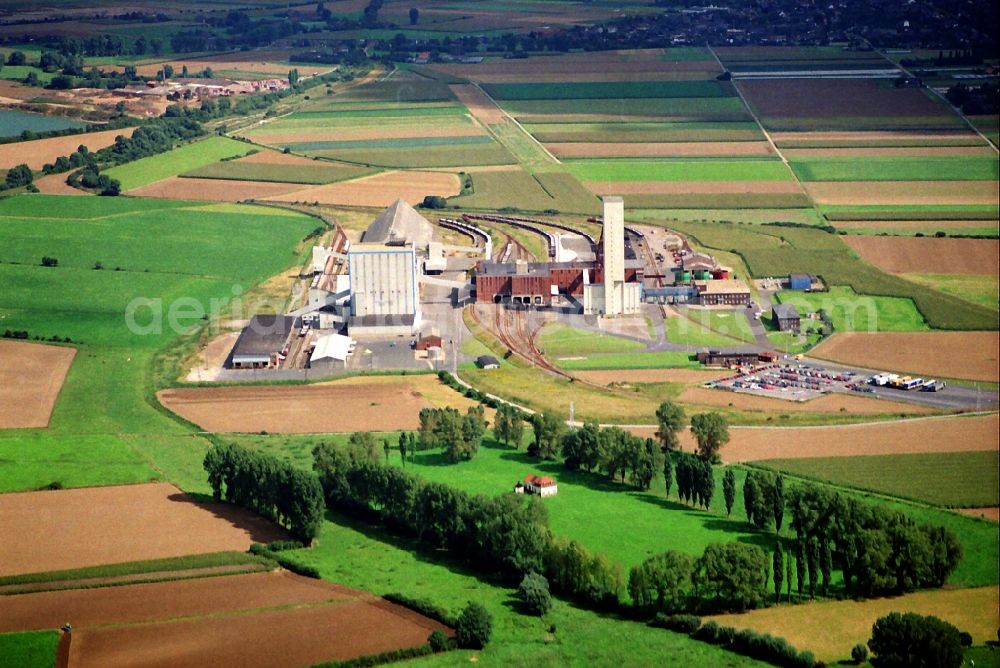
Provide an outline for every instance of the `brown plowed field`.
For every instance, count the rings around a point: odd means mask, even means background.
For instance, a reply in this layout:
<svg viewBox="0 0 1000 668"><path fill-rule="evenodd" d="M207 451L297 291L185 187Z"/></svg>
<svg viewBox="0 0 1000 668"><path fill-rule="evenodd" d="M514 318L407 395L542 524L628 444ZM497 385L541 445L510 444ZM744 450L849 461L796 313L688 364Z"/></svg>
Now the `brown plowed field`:
<svg viewBox="0 0 1000 668"><path fill-rule="evenodd" d="M772 79L768 80L741 80L736 83L751 105L764 117L799 118L866 117L902 116L906 117L950 116L951 112L947 107L932 100L921 90L912 88L886 88L871 80L827 79Z"/></svg>
<svg viewBox="0 0 1000 668"><path fill-rule="evenodd" d="M849 657L852 647L858 643L865 643L870 636L875 620L891 612L911 612L938 617L971 634L975 645L995 640L998 623L998 591L996 586L971 589L924 591L901 596L861 601L816 601L802 605L773 607L736 615L719 615L708 618L722 625L742 629L747 628L785 638L792 645L799 649L813 651L817 658L830 664Z"/></svg>
<svg viewBox="0 0 1000 668"><path fill-rule="evenodd" d="M866 220L851 220L849 221L834 221L837 228L899 229L918 229L937 228L943 229L954 228L975 228L996 227L1000 226L1000 221L978 220Z"/></svg>
<svg viewBox="0 0 1000 668"><path fill-rule="evenodd" d="M986 416L913 418L909 420L823 427L730 427L731 440L721 451L722 460L729 463L781 459L891 454L912 454L945 452L994 451L1000 449L1000 417L995 414ZM695 451L695 441L688 430L680 433L681 446L688 451ZM655 436L655 427L635 427L628 430L643 438Z"/></svg>
<svg viewBox="0 0 1000 668"><path fill-rule="evenodd" d="M171 199L236 202L248 199L274 199L280 196L287 196L310 187L300 184L275 183L269 182L171 177L130 191L128 195ZM285 201L305 201L305 198L290 197ZM311 201L315 198L307 198Z"/></svg>
<svg viewBox="0 0 1000 668"><path fill-rule="evenodd" d="M837 157L856 157L881 156L886 157L899 156L903 157L912 156L922 157L933 156L995 156L996 154L992 148L985 146L960 146L956 147L940 146L931 146L927 147L868 147L822 148L783 148L782 153L789 160L812 158Z"/></svg>
<svg viewBox="0 0 1000 668"><path fill-rule="evenodd" d="M47 427L54 405L76 353L76 349L18 341L0 340L0 429Z"/></svg>
<svg viewBox="0 0 1000 668"><path fill-rule="evenodd" d="M996 239L969 239L917 237L844 236L845 242L865 260L890 273L928 273L1000 276L1000 242Z"/></svg>
<svg viewBox="0 0 1000 668"><path fill-rule="evenodd" d="M487 125L501 123L505 118L503 111L484 93L478 87L468 84L448 86L456 96L470 111L477 120Z"/></svg>
<svg viewBox="0 0 1000 668"><path fill-rule="evenodd" d="M604 195L618 194L622 195L637 194L676 194L680 195L701 194L733 194L756 193L773 194L800 193L798 184L793 181L685 181L676 182L660 181L658 182L585 182L584 185L595 194Z"/></svg>
<svg viewBox="0 0 1000 668"><path fill-rule="evenodd" d="M54 628L68 622L74 625L69 651L69 664L75 667L134 666L152 667L251 666L292 668L421 645L433 630L448 630L441 624L366 593L283 571L138 585L16 595L0 597L0 628L7 630Z"/></svg>
<svg viewBox="0 0 1000 668"><path fill-rule="evenodd" d="M4 540L0 542L0 576L76 568L230 550L244 551L254 542L266 542L286 537L285 532L259 517L229 504L200 504L168 483L5 494L0 495L0 526L4 527Z"/></svg>
<svg viewBox="0 0 1000 668"><path fill-rule="evenodd" d="M687 157L750 156L766 156L773 155L773 151L767 142L681 142L647 143L636 142L622 143L586 143L569 142L546 144L546 148L557 157Z"/></svg>
<svg viewBox="0 0 1000 668"><path fill-rule="evenodd" d="M54 163L59 156L70 156L81 144L86 145L91 153L114 143L116 137L120 135L130 137L136 128L118 129L67 136L4 144L0 145L0 169L8 169L22 163L27 164L32 170L40 170L45 163ZM64 180L67 174L62 174Z"/></svg>
<svg viewBox="0 0 1000 668"><path fill-rule="evenodd" d="M918 183L910 181L868 181L864 182L809 182L802 185L817 203L830 205L871 204L902 205L910 204L945 205L950 204L995 205L1000 197L1000 185L995 181L922 181Z"/></svg>
<svg viewBox="0 0 1000 668"><path fill-rule="evenodd" d="M457 195L460 190L460 184L457 176L453 173L418 171L389 171L358 179L298 190L292 193L268 197L270 200L290 202L298 201L311 202L317 201L322 204L367 207L386 207L401 198L408 202L415 204L421 202L428 195L438 195L446 197Z"/></svg>
<svg viewBox="0 0 1000 668"><path fill-rule="evenodd" d="M66 183L67 173L61 173L57 174L52 174L34 179L33 183L38 188L41 193L50 194L78 196L86 196L92 194L82 190L71 187Z"/></svg>
<svg viewBox="0 0 1000 668"><path fill-rule="evenodd" d="M835 394L825 395L805 402L791 401L775 398L699 387L686 389L679 397L679 401L701 406L722 407L732 407L739 410L756 411L765 411L776 414L783 413L845 413L853 415L922 414L930 414L938 412L930 407L865 397L857 395Z"/></svg>
<svg viewBox="0 0 1000 668"><path fill-rule="evenodd" d="M692 369L639 369L635 370L613 370L573 371L574 376L588 382L607 385L614 383L661 383L665 382L682 383L703 383L730 375L732 372L712 370L704 371Z"/></svg>
<svg viewBox="0 0 1000 668"><path fill-rule="evenodd" d="M208 431L218 432L320 433L325 432L386 431L416 429L419 425L418 412L429 403L405 381L389 384L377 384L234 387L168 389L156 394L164 406Z"/></svg>
<svg viewBox="0 0 1000 668"><path fill-rule="evenodd" d="M1000 507L985 507L981 508L972 508L956 509L956 512L965 515L995 522L1000 522Z"/></svg>
<svg viewBox="0 0 1000 668"><path fill-rule="evenodd" d="M878 333L844 332L834 334L811 351L809 356L872 369L884 369L902 373L993 382L1000 382L1000 332L882 332Z"/></svg>

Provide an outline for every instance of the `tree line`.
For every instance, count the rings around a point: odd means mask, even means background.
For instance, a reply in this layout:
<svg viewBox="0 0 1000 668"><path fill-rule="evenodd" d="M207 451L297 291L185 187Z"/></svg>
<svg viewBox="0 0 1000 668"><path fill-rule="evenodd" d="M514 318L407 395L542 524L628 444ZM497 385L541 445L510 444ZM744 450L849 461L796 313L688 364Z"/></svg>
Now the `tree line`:
<svg viewBox="0 0 1000 668"><path fill-rule="evenodd" d="M442 448L447 458L454 462L471 459L476 453L488 425L484 416L484 408L482 404L469 407L465 416L451 406L440 409L430 408L423 408L419 414L418 448L422 450Z"/></svg>
<svg viewBox="0 0 1000 668"><path fill-rule="evenodd" d="M232 444L216 444L208 450L203 463L214 498L236 504L270 519L288 530L296 540L308 545L318 534L324 515L323 491L316 476L270 455Z"/></svg>

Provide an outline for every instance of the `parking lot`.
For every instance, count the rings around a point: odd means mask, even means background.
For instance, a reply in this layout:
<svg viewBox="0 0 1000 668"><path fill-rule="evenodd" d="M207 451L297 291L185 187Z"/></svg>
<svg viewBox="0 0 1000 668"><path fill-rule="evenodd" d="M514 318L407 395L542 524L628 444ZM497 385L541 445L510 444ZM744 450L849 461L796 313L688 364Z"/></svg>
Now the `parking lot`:
<svg viewBox="0 0 1000 668"><path fill-rule="evenodd" d="M933 379L921 379L921 384L909 383L912 389L875 384L872 379L881 377L883 381L888 374L874 373L870 370L859 369L795 360L742 369L727 377L710 383L709 387L773 398L804 402L832 392L856 393L882 399L926 405L941 409L974 411L995 410L998 404L998 393L993 390L981 390L976 387L938 382L928 385Z"/></svg>

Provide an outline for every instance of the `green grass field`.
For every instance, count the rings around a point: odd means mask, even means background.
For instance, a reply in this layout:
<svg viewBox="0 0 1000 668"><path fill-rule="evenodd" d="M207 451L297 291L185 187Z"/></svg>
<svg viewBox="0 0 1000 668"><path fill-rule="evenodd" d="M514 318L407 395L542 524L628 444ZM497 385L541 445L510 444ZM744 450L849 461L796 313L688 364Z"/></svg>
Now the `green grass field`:
<svg viewBox="0 0 1000 668"><path fill-rule="evenodd" d="M665 98L703 98L726 97L736 95L731 84L725 84L714 80L704 81L689 81L596 82L576 83L498 83L483 85L484 90L493 98L499 100L559 100L572 99L581 100L604 99Z"/></svg>
<svg viewBox="0 0 1000 668"><path fill-rule="evenodd" d="M222 159L244 154L251 148L247 144L223 137L215 136L194 143L185 145L168 152L152 156L112 168L103 172L110 177L121 181L122 190L127 191L217 162Z"/></svg>
<svg viewBox="0 0 1000 668"><path fill-rule="evenodd" d="M732 339L751 344L755 339L748 320L746 314L742 313L723 312L707 309L687 309L685 313L686 318L706 329L730 339L728 345L733 345ZM714 345L708 343L691 345Z"/></svg>
<svg viewBox="0 0 1000 668"><path fill-rule="evenodd" d="M692 353L682 352L645 352L641 353L625 353L595 354L557 360L560 367L569 371L578 370L636 369L675 368L701 368L700 364L694 359Z"/></svg>
<svg viewBox="0 0 1000 668"><path fill-rule="evenodd" d="M324 141L296 142L284 144L291 150L297 152L310 152L363 149L387 149L396 150L421 149L446 146L451 147L460 147L489 144L493 141L488 135L474 135L470 136L446 137L418 137L395 139L352 140L344 141Z"/></svg>
<svg viewBox="0 0 1000 668"><path fill-rule="evenodd" d="M538 338L538 344L543 353L549 356L559 356L598 353L607 353L626 352L643 350L647 347L642 343L608 334L584 330L575 329L558 323L553 323L545 326Z"/></svg>
<svg viewBox="0 0 1000 668"><path fill-rule="evenodd" d="M699 123L643 122L626 123L605 122L601 123L527 123L524 127L542 143L565 142L606 142L629 143L711 141L758 141L764 138L757 124L742 122Z"/></svg>
<svg viewBox="0 0 1000 668"><path fill-rule="evenodd" d="M911 299L902 298L858 295L850 287L834 286L829 291L808 293L796 291L783 291L776 293L775 297L780 302L794 305L802 312L815 313L822 309L830 316L835 331L924 331L929 328Z"/></svg>
<svg viewBox="0 0 1000 668"><path fill-rule="evenodd" d="M1000 455L996 452L964 452L954 453L876 455L857 457L842 457L772 460L762 463L768 468L807 478L830 482L835 484L946 507L984 507L1000 505Z"/></svg>
<svg viewBox="0 0 1000 668"><path fill-rule="evenodd" d="M1000 307L1000 278L995 276L959 275L931 274L902 274L903 278L911 281L967 301L996 310Z"/></svg>
<svg viewBox="0 0 1000 668"><path fill-rule="evenodd" d="M392 149L388 148L372 149L320 150L310 151L312 155L361 164L382 167L413 168L448 167L516 164L516 159L503 147L496 143L484 143L485 144L435 146L427 148Z"/></svg>
<svg viewBox="0 0 1000 668"><path fill-rule="evenodd" d="M150 404L154 372L153 359L179 340L170 323L171 306L180 328L201 325L199 314L184 316L184 308L212 309L211 299L218 299L219 309L237 293L242 295L262 280L287 268L296 258L290 252L317 224L311 218L247 206L221 208L186 202L30 195L0 201L0 284L7 286L0 294L0 310L5 328L27 330L32 337L70 336L79 349L53 411L49 429L0 430L0 491L35 489L54 482L67 486L132 483L167 477L187 491L207 491L200 462L208 442ZM128 328L125 309L133 299L154 300L136 311L135 323L149 330ZM60 266L52 268L38 266L42 254L58 257ZM162 328L155 327L154 312L162 313ZM105 270L93 270L95 261L105 262ZM233 234L239 234L244 243L232 244Z"/></svg>
<svg viewBox="0 0 1000 668"><path fill-rule="evenodd" d="M932 157L910 158L888 157L856 157L848 159L838 159L830 158L810 160L793 160L790 167L802 181L937 181L960 180L997 180L1000 176L997 158L963 156L958 157Z"/></svg>
<svg viewBox="0 0 1000 668"><path fill-rule="evenodd" d="M3 659L5 665L20 668L51 668L55 664L60 632L53 630L15 633L0 633L0 655Z"/></svg>
<svg viewBox="0 0 1000 668"><path fill-rule="evenodd" d="M323 184L356 178L375 173L376 170L351 165L326 163L318 161L315 166L305 165L270 164L233 161L222 161L189 171L179 175L184 177L288 183Z"/></svg>
<svg viewBox="0 0 1000 668"><path fill-rule="evenodd" d="M582 181L607 182L641 182L726 181L778 181L791 180L793 174L778 160L715 160L711 159L685 160L597 160L567 161L567 169Z"/></svg>
<svg viewBox="0 0 1000 668"><path fill-rule="evenodd" d="M826 206L819 208L826 219L832 222L862 220L884 221L901 220L925 220L929 221L946 220L972 220L995 221L1000 217L1000 205L869 205L867 206Z"/></svg>
<svg viewBox="0 0 1000 668"><path fill-rule="evenodd" d="M716 332L684 317L670 317L665 320L666 339L673 343L692 346L707 346L722 347L735 345L737 341L733 338Z"/></svg>

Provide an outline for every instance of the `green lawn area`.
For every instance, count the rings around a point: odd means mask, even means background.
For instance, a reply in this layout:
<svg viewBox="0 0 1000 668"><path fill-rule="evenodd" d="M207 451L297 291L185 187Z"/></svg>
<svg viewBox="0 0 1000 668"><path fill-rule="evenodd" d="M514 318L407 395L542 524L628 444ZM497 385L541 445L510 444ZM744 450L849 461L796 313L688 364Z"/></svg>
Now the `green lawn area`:
<svg viewBox="0 0 1000 668"><path fill-rule="evenodd" d="M728 181L773 181L790 180L793 174L778 160L726 160L700 159L696 160L659 160L653 161L631 160L597 160L567 161L566 166L580 181L611 182L639 182Z"/></svg>
<svg viewBox="0 0 1000 668"><path fill-rule="evenodd" d="M578 355L594 353L613 353L638 351L647 348L643 343L608 334L586 330L579 330L557 323L553 323L545 326L538 339L539 348L548 356L557 356Z"/></svg>
<svg viewBox="0 0 1000 668"><path fill-rule="evenodd" d="M947 507L977 507L996 506L1000 501L1000 452L982 452L910 454L771 460L762 463L768 468L808 478L826 481L845 486L914 500Z"/></svg>
<svg viewBox="0 0 1000 668"><path fill-rule="evenodd" d="M745 343L753 343L755 339L746 314L741 312L721 311L706 309L686 309L686 316L701 326L714 332ZM733 345L731 340L728 345ZM702 345L714 345L706 343Z"/></svg>
<svg viewBox="0 0 1000 668"><path fill-rule="evenodd" d="M4 328L27 330L32 337L70 336L79 350L55 406L48 429L0 430L0 491L31 490L57 481L66 487L130 483L166 478L188 491L208 491L200 461L209 442L151 405L153 382L172 382L172 376L153 380L161 364L153 358L178 341L170 326L169 309L174 303L209 310L213 299L225 301L288 267L296 259L290 252L315 225L313 218L249 206L223 208L186 202L26 195L0 201L0 306ZM162 331L131 330L126 323L126 307L136 299L162 300ZM153 325L152 307L136 311L136 325ZM52 268L38 266L42 254L58 257L60 266ZM200 315L176 318L182 328L201 324ZM92 268L95 261L103 261L106 268L98 272ZM231 243L237 234L244 243Z"/></svg>
<svg viewBox="0 0 1000 668"><path fill-rule="evenodd" d="M949 157L867 157L833 158L791 161L791 168L802 181L888 181L997 180L1000 176L997 158L971 156Z"/></svg>
<svg viewBox="0 0 1000 668"><path fill-rule="evenodd" d="M683 316L665 318L665 328L667 340L673 343L694 346L710 346L721 347L737 345L737 341L729 336L711 330Z"/></svg>
<svg viewBox="0 0 1000 668"><path fill-rule="evenodd" d="M194 143L185 145L167 152L144 158L109 169L105 172L109 177L119 180L124 191L131 190L217 162L223 159L245 154L252 149L247 144L219 136L214 136Z"/></svg>
<svg viewBox="0 0 1000 668"><path fill-rule="evenodd" d="M35 66L27 65L14 66L5 64L0 71L0 79L15 80L23 81L27 77L30 72L34 72L42 85L47 85L58 73L47 72Z"/></svg>
<svg viewBox="0 0 1000 668"><path fill-rule="evenodd" d="M57 648L59 640L59 632L54 630L12 633L0 633L0 656L3 660L4 665L19 668L51 668L55 664Z"/></svg>
<svg viewBox="0 0 1000 668"><path fill-rule="evenodd" d="M701 368L700 364L692 358L693 354L685 352L658 351L657 352L595 354L575 359L566 359L558 360L558 365L567 370L633 369L662 368Z"/></svg>
<svg viewBox="0 0 1000 668"><path fill-rule="evenodd" d="M996 310L1000 307L1000 279L996 276L967 275L925 274L903 274L903 278L950 295Z"/></svg>
<svg viewBox="0 0 1000 668"><path fill-rule="evenodd" d="M411 597L427 599L455 614L471 600L483 604L493 616L493 639L483 651L458 651L407 661L410 666L467 666L473 660L477 666L573 666L656 665L666 657L689 666L730 666L737 668L765 665L678 634L612 616L599 615L555 598L553 609L543 618L525 616L516 611L514 590L505 584L478 576L463 564L448 560L444 554L428 552L413 542L342 516L330 513L315 548L282 553L297 562L316 567L324 579L379 594L398 592Z"/></svg>
<svg viewBox="0 0 1000 668"><path fill-rule="evenodd" d="M830 317L835 331L925 331L929 328L912 301L904 298L858 295L850 287L834 286L829 291L808 293L796 291L782 291L775 294L778 302L792 304L799 308L800 313L813 313L823 309Z"/></svg>

